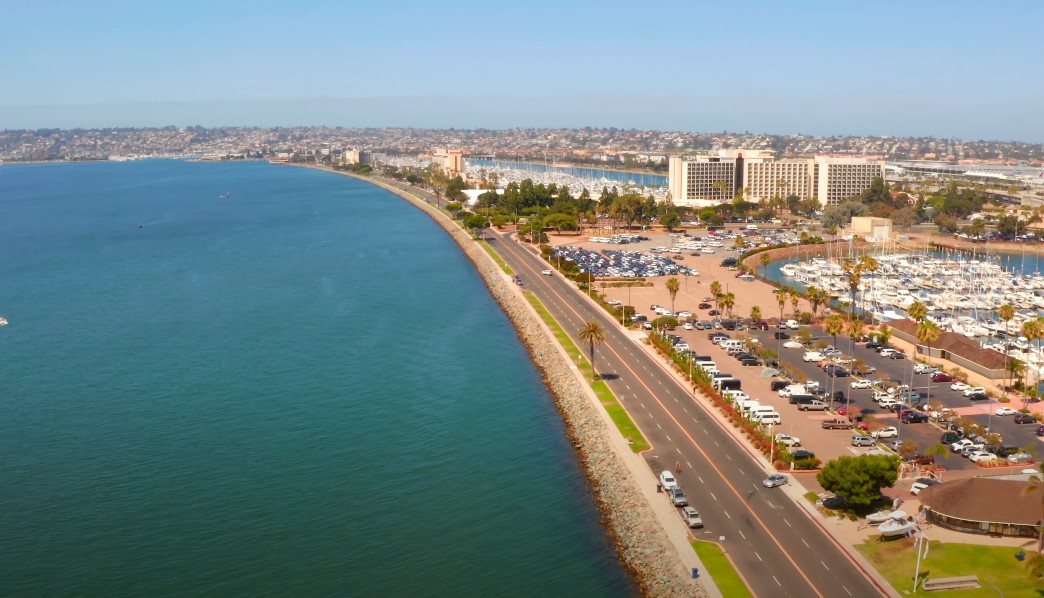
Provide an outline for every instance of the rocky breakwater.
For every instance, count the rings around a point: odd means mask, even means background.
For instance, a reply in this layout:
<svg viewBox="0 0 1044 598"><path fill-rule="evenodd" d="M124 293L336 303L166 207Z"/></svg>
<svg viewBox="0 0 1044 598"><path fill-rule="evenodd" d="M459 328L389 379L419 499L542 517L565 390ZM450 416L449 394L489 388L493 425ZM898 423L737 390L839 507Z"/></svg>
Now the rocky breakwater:
<svg viewBox="0 0 1044 598"><path fill-rule="evenodd" d="M632 572L643 594L651 596L707 596L703 586L691 579L624 461L608 438L619 431L609 428L577 378L570 364L516 287L508 282L504 273L470 235L432 206L408 192L377 182L381 186L415 205L447 231L480 273L492 295L513 323L536 365L540 368L565 422L572 442L578 454L622 563Z"/></svg>

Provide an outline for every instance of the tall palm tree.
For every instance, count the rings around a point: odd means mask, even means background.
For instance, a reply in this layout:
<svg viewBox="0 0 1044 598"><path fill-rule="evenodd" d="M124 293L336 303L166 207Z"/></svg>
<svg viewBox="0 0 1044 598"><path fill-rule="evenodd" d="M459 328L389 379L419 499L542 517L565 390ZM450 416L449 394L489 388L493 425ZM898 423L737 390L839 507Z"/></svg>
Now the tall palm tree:
<svg viewBox="0 0 1044 598"><path fill-rule="evenodd" d="M927 308L925 304L920 301L914 301L907 310L907 312L911 319L917 322L922 322L927 314Z"/></svg>
<svg viewBox="0 0 1044 598"><path fill-rule="evenodd" d="M850 338L851 342L850 347L850 353L854 359L854 346L857 338L861 337L864 333L865 324L860 320L849 320L846 326L846 332Z"/></svg>
<svg viewBox="0 0 1044 598"><path fill-rule="evenodd" d="M727 181L721 180L712 182L712 187L720 192L720 196L719 201L724 202L727 198L728 185Z"/></svg>
<svg viewBox="0 0 1044 598"><path fill-rule="evenodd" d="M862 269L858 263L850 259L845 259L842 263L843 272L847 275L850 293L851 307L851 319L855 319L856 303L855 295L861 282L861 275Z"/></svg>
<svg viewBox="0 0 1044 598"><path fill-rule="evenodd" d="M676 277L672 277L667 279L665 283L665 287L669 294L671 299L672 304L671 311L674 312L676 294L679 292L680 287L680 283Z"/></svg>
<svg viewBox="0 0 1044 598"><path fill-rule="evenodd" d="M826 319L824 328L827 333L833 337L834 346L836 347L837 343L836 337L843 332L845 327L844 319L839 315L833 315Z"/></svg>
<svg viewBox="0 0 1044 598"><path fill-rule="evenodd" d="M1006 303L998 309L998 315L1005 324L1005 335L1008 331L1008 323L1014 318L1016 311L1014 307L1010 303ZM1010 354L1007 343L1005 343L1005 351L1006 361ZM1005 390L1005 397L1007 394L1007 386L1011 386L1010 378Z"/></svg>
<svg viewBox="0 0 1044 598"><path fill-rule="evenodd" d="M878 341L881 345L887 346L892 337L893 333L892 329L886 325L882 325L877 333Z"/></svg>
<svg viewBox="0 0 1044 598"><path fill-rule="evenodd" d="M1032 320L1028 320L1024 322L1021 328L1021 334L1031 343L1040 338L1042 333L1041 326L1041 318ZM1030 382L1028 378L1028 374L1031 370L1031 368L1027 367L1027 379L1024 381L1026 389L1030 389Z"/></svg>
<svg viewBox="0 0 1044 598"><path fill-rule="evenodd" d="M735 305L735 294L731 292L722 295L719 301L720 305L725 311L727 317L731 317L732 310Z"/></svg>
<svg viewBox="0 0 1044 598"><path fill-rule="evenodd" d="M817 316L819 308L826 304L827 300L829 299L829 295L827 291L811 285L806 291L806 297L809 302L814 317Z"/></svg>
<svg viewBox="0 0 1044 598"><path fill-rule="evenodd" d="M712 295L716 297L721 294L722 289L720 281L713 281L710 285L710 291Z"/></svg>
<svg viewBox="0 0 1044 598"><path fill-rule="evenodd" d="M870 273L871 277L879 268L879 262L874 258L868 255L864 255L859 258L858 263L861 269L861 273ZM866 308L867 293L864 292L862 298L862 309L865 314Z"/></svg>
<svg viewBox="0 0 1044 598"><path fill-rule="evenodd" d="M762 266L762 276L763 278L767 277L767 266L771 261L769 256L767 252L762 252L759 258L760 265Z"/></svg>
<svg viewBox="0 0 1044 598"><path fill-rule="evenodd" d="M780 321L784 320L783 319L783 313L785 306L787 302L789 291L785 288L778 288L773 291L773 293L776 297L780 312Z"/></svg>
<svg viewBox="0 0 1044 598"><path fill-rule="evenodd" d="M789 297L792 305L794 317L796 319L798 319L798 310L801 298L800 293L792 292Z"/></svg>
<svg viewBox="0 0 1044 598"><path fill-rule="evenodd" d="M931 348L933 343L939 340L943 331L935 322L925 319L918 323L915 331L918 341L927 346L927 359L930 366L931 360ZM931 397L931 378L929 375L927 386L927 397L929 401Z"/></svg>
<svg viewBox="0 0 1044 598"><path fill-rule="evenodd" d="M579 335L582 340L589 344L589 358L592 369L592 381L597 380L594 364L595 364L594 351L595 345L604 342L605 338L605 331L598 322L586 322L584 327L580 330Z"/></svg>
<svg viewBox="0 0 1044 598"><path fill-rule="evenodd" d="M762 319L762 312L760 306L756 305L751 307L750 315L750 319L755 323L756 323Z"/></svg>

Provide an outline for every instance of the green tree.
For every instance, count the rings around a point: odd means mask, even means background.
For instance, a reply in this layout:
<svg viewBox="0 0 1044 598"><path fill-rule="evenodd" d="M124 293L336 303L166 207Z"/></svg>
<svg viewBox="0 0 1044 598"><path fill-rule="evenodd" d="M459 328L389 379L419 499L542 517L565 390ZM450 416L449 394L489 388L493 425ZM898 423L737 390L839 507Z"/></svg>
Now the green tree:
<svg viewBox="0 0 1044 598"><path fill-rule="evenodd" d="M710 291L712 295L716 297L721 294L722 289L720 281L713 281L710 285Z"/></svg>
<svg viewBox="0 0 1044 598"><path fill-rule="evenodd" d="M1022 496L1028 496L1035 493L1040 494L1041 520L1044 523L1044 474L1044 463L1037 464L1042 474L1030 476L1028 485L1022 491ZM1038 555L1044 554L1044 524L1039 526L1038 537Z"/></svg>
<svg viewBox="0 0 1044 598"><path fill-rule="evenodd" d="M775 296L779 307L780 313L779 321L783 321L783 313L788 299L789 291L785 288L779 288L772 291Z"/></svg>
<svg viewBox="0 0 1044 598"><path fill-rule="evenodd" d="M579 227L576 217L572 215L563 213L553 213L546 216L543 222L543 226L547 228L553 228L561 235L562 229L575 230Z"/></svg>
<svg viewBox="0 0 1044 598"><path fill-rule="evenodd" d="M672 277L667 279L665 283L665 287L669 294L671 299L671 310L673 313L675 306L675 302L676 296L680 289L680 285L679 281L676 277Z"/></svg>
<svg viewBox="0 0 1044 598"><path fill-rule="evenodd" d="M1020 331L1023 336L1032 344L1043 336L1044 332L1041 327L1042 320L1038 318L1031 320L1026 320L1023 324ZM1025 387L1030 389L1030 382L1028 378L1025 381ZM1027 367L1027 371L1031 371L1031 369Z"/></svg>
<svg viewBox="0 0 1044 598"><path fill-rule="evenodd" d="M762 312L760 306L756 305L751 307L750 318L755 323L762 319Z"/></svg>
<svg viewBox="0 0 1044 598"><path fill-rule="evenodd" d="M823 488L847 499L851 508L866 508L880 498L882 488L893 486L898 477L899 458L891 455L862 455L857 457L849 456L842 456L835 460L828 462L817 475L817 479Z"/></svg>
<svg viewBox="0 0 1044 598"><path fill-rule="evenodd" d="M681 224L681 217L673 210L668 210L659 221L665 226L670 233Z"/></svg>
<svg viewBox="0 0 1044 598"><path fill-rule="evenodd" d="M800 293L796 292L789 293L789 298L793 309L794 319L798 319L799 312L799 308L801 297Z"/></svg>
<svg viewBox="0 0 1044 598"><path fill-rule="evenodd" d="M1013 305L1007 303L998 308L998 317L1005 323L1005 333L1010 333L1008 327L1008 323L1014 318L1016 311ZM1006 344L1005 355L1007 359L1010 355L1010 351L1007 349L1008 345ZM1007 386L1011 386L1010 375ZM1004 392L1007 393L1007 387ZM1009 367L1008 371L1011 371Z"/></svg>
<svg viewBox="0 0 1044 598"><path fill-rule="evenodd" d="M826 304L830 294L825 290L814 286L809 286L806 291L806 297L809 302L813 316L814 318L818 313L819 308Z"/></svg>
<svg viewBox="0 0 1044 598"><path fill-rule="evenodd" d="M918 322L922 322L927 314L927 308L925 304L920 301L914 301L907 310L908 314L913 321Z"/></svg>
<svg viewBox="0 0 1044 598"><path fill-rule="evenodd" d="M589 345L589 358L592 369L592 381L596 380L597 376L595 370L595 360L594 351L595 345L604 342L605 338L605 331L598 322L586 322L584 327L579 332L580 339Z"/></svg>
<svg viewBox="0 0 1044 598"><path fill-rule="evenodd" d="M731 317L733 307L735 306L735 294L731 292L723 294L720 298L719 303L722 309L724 309L727 317Z"/></svg>
<svg viewBox="0 0 1044 598"><path fill-rule="evenodd" d="M759 262L762 267L762 277L765 278L767 277L767 266L771 261L768 252L762 252L759 257Z"/></svg>
<svg viewBox="0 0 1044 598"><path fill-rule="evenodd" d="M477 238L481 229L483 229L489 226L489 220L484 215L476 214L469 214L464 221L464 227L472 231L474 236Z"/></svg>
<svg viewBox="0 0 1044 598"><path fill-rule="evenodd" d="M837 345L837 336L844 331L845 322L842 316L837 315L833 315L826 319L824 328L827 334L831 335L833 337L833 341L835 348Z"/></svg>
<svg viewBox="0 0 1044 598"><path fill-rule="evenodd" d="M839 227L844 227L849 225L853 217L864 216L871 210L868 206L857 199L848 199L836 205L830 206L824 209L820 221L824 228Z"/></svg>

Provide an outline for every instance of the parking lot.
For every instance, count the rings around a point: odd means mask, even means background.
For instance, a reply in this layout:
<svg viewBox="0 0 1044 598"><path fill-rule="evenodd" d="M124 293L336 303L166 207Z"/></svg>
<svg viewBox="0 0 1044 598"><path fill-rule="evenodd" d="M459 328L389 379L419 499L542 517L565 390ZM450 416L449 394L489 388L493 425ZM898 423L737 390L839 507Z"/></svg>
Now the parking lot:
<svg viewBox="0 0 1044 598"><path fill-rule="evenodd" d="M782 415L780 424L772 427L773 434L781 432L799 438L803 448L811 451L824 462L840 456L866 453L871 447L853 447L851 440L853 430L824 430L821 423L838 416L830 411L801 411L769 388L773 378L761 366L745 366L708 339L709 330L679 330L674 332L682 337L696 354L711 356L720 371L729 373L742 382L742 390L763 405L771 405ZM838 348L848 357L861 360L877 370L869 377L909 385L912 391L923 393L932 404L939 403L952 410L954 415L966 417L1002 435L1002 444L1016 447L1039 446L1036 424L1015 424L1013 415L990 415L1001 407L1017 407L1021 405L1006 405L993 400L971 401L961 391L951 390L949 382L931 383L929 375L912 373L915 362L909 359L891 359L846 338L838 337ZM874 388L851 389L852 383L860 377L832 377L814 363L801 360L807 348L783 347L787 339L775 338L777 331L794 336L795 330L778 331L773 325L769 330L717 331L727 333L733 338L748 337L779 351L781 361L799 377L818 382L829 398L836 391L843 391L846 400L831 402L834 410L852 406L866 415L872 415L882 426L895 426L897 438L881 438L881 446L889 447L896 440L916 444L918 454L938 444L946 429L931 419L923 423L903 423L897 414L879 406L873 399ZM950 470L974 470L976 465L958 453L936 457L936 463ZM833 341L819 328L811 327L814 341ZM1020 469L1027 467L1021 464L1012 466Z"/></svg>

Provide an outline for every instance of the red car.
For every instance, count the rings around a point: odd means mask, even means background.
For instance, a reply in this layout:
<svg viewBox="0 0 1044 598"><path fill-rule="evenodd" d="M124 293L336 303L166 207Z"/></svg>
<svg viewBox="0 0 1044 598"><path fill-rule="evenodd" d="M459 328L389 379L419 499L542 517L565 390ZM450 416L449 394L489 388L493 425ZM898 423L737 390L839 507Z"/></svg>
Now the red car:
<svg viewBox="0 0 1044 598"><path fill-rule="evenodd" d="M769 328L768 322L764 320L760 320L753 326L756 328L762 330L768 330Z"/></svg>
<svg viewBox="0 0 1044 598"><path fill-rule="evenodd" d="M945 372L941 372L936 372L931 375L931 380L934 382L953 382L953 377Z"/></svg>

